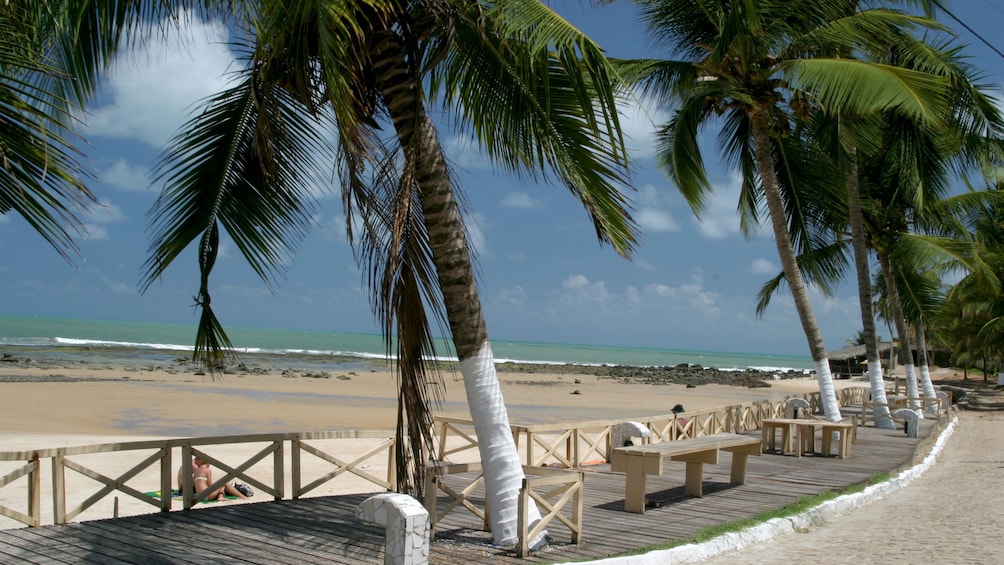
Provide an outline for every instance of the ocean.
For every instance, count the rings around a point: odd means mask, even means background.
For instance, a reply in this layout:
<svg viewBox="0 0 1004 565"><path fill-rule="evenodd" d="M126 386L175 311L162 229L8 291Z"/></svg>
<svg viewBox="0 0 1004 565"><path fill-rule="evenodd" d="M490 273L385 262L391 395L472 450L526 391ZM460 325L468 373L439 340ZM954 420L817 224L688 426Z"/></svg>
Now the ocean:
<svg viewBox="0 0 1004 565"><path fill-rule="evenodd" d="M20 357L88 363L143 366L171 364L180 357L190 357L196 329L195 323L186 324L0 315L0 353ZM813 368L811 357L786 355L645 348L576 344L542 343L491 340L496 362L591 365L666 366L690 364L723 369L806 370ZM226 327L227 333L242 359L260 365L272 364L283 367L322 370L353 370L388 364L388 357L381 336L372 334L256 328ZM437 358L456 359L451 347L445 339L437 347Z"/></svg>

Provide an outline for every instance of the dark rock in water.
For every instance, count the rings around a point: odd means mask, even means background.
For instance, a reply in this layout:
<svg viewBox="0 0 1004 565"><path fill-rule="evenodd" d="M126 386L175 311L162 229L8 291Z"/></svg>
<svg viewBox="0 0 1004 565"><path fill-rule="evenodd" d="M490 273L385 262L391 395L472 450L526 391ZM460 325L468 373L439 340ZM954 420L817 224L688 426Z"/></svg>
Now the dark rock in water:
<svg viewBox="0 0 1004 565"><path fill-rule="evenodd" d="M655 384L682 384L690 388L705 384L720 384L750 388L769 387L777 374L780 379L805 377L802 371L789 371L785 372L749 370L724 370L689 364L681 364L674 366L664 366L646 367L619 365L564 365L547 365L547 372L571 374L588 374L606 378L612 378L624 383ZM540 365L507 362L495 364L498 372L515 373L533 373L541 370Z"/></svg>

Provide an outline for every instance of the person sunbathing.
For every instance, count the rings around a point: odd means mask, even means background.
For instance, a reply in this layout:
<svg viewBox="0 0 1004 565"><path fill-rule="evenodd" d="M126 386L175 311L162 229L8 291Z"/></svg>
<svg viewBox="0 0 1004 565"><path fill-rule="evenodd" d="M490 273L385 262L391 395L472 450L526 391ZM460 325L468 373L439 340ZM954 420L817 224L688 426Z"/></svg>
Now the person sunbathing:
<svg viewBox="0 0 1004 565"><path fill-rule="evenodd" d="M211 465L205 461L194 455L190 464L190 469L195 493L205 492L213 482ZM225 484L205 496L205 500L222 500L228 495L243 499L253 496L253 490L247 485L235 482ZM183 488L183 473L187 471L184 463L179 470L178 477L179 493Z"/></svg>

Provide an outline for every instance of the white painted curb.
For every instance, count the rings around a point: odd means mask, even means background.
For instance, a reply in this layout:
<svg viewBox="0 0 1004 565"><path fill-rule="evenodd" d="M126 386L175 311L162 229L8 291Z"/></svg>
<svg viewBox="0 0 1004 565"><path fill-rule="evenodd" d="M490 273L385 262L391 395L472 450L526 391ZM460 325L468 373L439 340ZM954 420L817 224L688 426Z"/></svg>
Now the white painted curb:
<svg viewBox="0 0 1004 565"><path fill-rule="evenodd" d="M818 526L833 518L860 506L870 503L906 486L919 477L935 463L945 444L952 434L958 421L956 416L940 434L930 452L923 461L904 471L888 481L867 487L862 491L841 496L799 514L785 518L776 518L738 532L725 534L699 544L688 544L665 550L659 550L640 555L608 558L584 563L588 565L657 565L697 563L721 553L736 550L811 526Z"/></svg>

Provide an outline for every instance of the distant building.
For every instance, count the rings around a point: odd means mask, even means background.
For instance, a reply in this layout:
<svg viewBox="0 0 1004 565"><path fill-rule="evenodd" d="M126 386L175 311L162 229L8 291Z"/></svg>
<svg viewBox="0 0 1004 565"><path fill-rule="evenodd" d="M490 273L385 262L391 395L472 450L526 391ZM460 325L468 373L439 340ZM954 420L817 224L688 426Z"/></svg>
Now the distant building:
<svg viewBox="0 0 1004 565"><path fill-rule="evenodd" d="M845 347L837 351L828 352L831 374L836 378L849 378L863 375L867 368L867 359L864 345L855 345ZM898 346L898 342L881 342L879 346L879 355L882 362L883 371L887 374L898 365L898 352L892 349ZM950 353L945 351L928 351L928 357L931 365L940 366L950 366ZM917 362L918 354L915 348L912 352L915 365Z"/></svg>
<svg viewBox="0 0 1004 565"><path fill-rule="evenodd" d="M828 356L831 374L836 378L849 378L863 375L867 369L867 359L865 345L854 345L845 347L837 351L829 352ZM894 343L882 342L879 346L879 354L885 371L889 370L891 358L893 369L895 366L894 357L889 357Z"/></svg>

